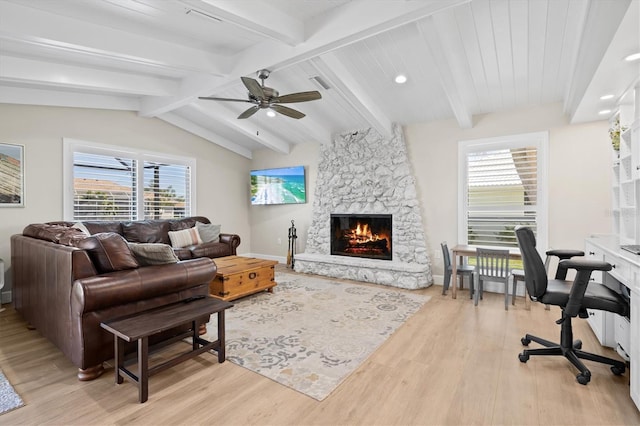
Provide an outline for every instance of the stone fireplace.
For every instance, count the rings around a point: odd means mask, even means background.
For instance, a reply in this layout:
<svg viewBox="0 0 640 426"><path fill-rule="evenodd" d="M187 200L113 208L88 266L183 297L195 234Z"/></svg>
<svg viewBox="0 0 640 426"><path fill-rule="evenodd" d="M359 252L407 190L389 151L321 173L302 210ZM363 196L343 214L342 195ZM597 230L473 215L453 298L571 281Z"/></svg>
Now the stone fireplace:
<svg viewBox="0 0 640 426"><path fill-rule="evenodd" d="M392 260L392 215L354 214L331 214L331 255L335 255L387 260Z"/></svg>
<svg viewBox="0 0 640 426"><path fill-rule="evenodd" d="M390 140L384 139L373 129L363 130L338 136L329 144L321 145L321 149L311 223L309 227L305 252L295 255L295 271L382 284L409 289L425 288L433 282L420 209L414 179L408 159L404 139L400 128L395 124L394 135ZM364 216L377 219L389 217L388 230L378 222L368 224L367 236L358 236L358 222ZM388 239L387 253L381 248L383 239ZM357 252L369 252L366 257L356 256ZM340 232L336 231L336 220L340 225ZM342 253L335 253L337 248L342 248ZM365 224L360 223L361 233Z"/></svg>

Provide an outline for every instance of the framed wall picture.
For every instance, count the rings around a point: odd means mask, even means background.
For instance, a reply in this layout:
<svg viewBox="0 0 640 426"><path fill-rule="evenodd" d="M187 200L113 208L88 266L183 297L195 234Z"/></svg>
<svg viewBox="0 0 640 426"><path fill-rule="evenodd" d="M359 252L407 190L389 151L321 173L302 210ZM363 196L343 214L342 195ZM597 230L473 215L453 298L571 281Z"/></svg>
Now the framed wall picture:
<svg viewBox="0 0 640 426"><path fill-rule="evenodd" d="M20 145L0 143L0 207L24 207L25 196L24 173L24 146Z"/></svg>

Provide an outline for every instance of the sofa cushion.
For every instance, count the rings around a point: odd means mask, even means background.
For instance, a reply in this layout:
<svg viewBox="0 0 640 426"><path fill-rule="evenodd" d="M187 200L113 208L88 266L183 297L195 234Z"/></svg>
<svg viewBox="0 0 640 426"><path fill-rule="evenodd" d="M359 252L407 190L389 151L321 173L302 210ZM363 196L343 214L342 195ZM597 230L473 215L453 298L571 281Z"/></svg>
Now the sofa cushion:
<svg viewBox="0 0 640 426"><path fill-rule="evenodd" d="M181 260L186 260L194 258L193 254L189 247L184 247L186 248L172 248L176 256Z"/></svg>
<svg viewBox="0 0 640 426"><path fill-rule="evenodd" d="M202 240L204 243L213 242L219 242L219 237L220 233L221 225L207 224L200 222L196 222L196 227Z"/></svg>
<svg viewBox="0 0 640 426"><path fill-rule="evenodd" d="M76 242L76 246L87 251L96 269L99 274L123 270L139 268L139 265L132 253L126 241L121 235L114 233L98 233L80 240Z"/></svg>
<svg viewBox="0 0 640 426"><path fill-rule="evenodd" d="M164 220L148 220L144 221L138 221L126 222L122 223L123 235L128 242L143 243L157 243L170 244L168 233L170 230L170 225L168 221Z"/></svg>
<svg viewBox="0 0 640 426"><path fill-rule="evenodd" d="M172 248L172 247L166 244L158 243L129 243L129 247L134 255L140 266L158 265L163 264L177 263L179 260Z"/></svg>
<svg viewBox="0 0 640 426"><path fill-rule="evenodd" d="M203 257L214 258L233 255L230 250L230 245L218 242L211 242L209 243L205 243L191 247L192 256L195 258Z"/></svg>
<svg viewBox="0 0 640 426"><path fill-rule="evenodd" d="M177 219L169 219L171 231L176 231L191 228L196 226L196 222L206 223L204 224L210 223L209 219L203 216L192 216L194 217L189 217Z"/></svg>
<svg viewBox="0 0 640 426"><path fill-rule="evenodd" d="M83 223L90 233L90 234L105 233L111 232L116 233L122 235L122 229L121 222L115 221L84 221Z"/></svg>
<svg viewBox="0 0 640 426"><path fill-rule="evenodd" d="M196 227L191 228L178 231L169 231L168 233L171 243L172 247L177 248L181 248L198 244L202 244L202 241Z"/></svg>

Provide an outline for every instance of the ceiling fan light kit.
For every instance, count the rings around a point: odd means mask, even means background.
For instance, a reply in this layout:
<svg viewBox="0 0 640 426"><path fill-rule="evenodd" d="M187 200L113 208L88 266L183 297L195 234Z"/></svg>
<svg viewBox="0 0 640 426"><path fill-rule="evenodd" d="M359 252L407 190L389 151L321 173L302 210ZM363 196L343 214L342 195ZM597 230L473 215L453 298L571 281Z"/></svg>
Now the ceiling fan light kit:
<svg viewBox="0 0 640 426"><path fill-rule="evenodd" d="M240 77L248 92L248 99L240 99L209 97L199 97L199 99L210 100L253 103L251 104L255 104L243 112L236 118L241 119L245 119L250 117L256 113L259 109L268 109L267 115L273 111L295 119L305 118L305 114L292 108L279 104L288 103L296 103L317 100L322 98L321 94L317 91L298 92L280 96L278 91L273 88L265 86L264 81L270 76L270 70L263 69L257 72L257 76L261 81L261 83L254 79L249 77Z"/></svg>

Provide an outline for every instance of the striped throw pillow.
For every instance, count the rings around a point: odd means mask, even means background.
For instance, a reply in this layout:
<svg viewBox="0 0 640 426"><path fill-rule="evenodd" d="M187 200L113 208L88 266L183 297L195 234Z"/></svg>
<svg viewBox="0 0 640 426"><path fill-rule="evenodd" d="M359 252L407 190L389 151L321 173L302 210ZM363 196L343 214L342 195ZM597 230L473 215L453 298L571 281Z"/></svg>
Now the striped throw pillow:
<svg viewBox="0 0 640 426"><path fill-rule="evenodd" d="M178 231L169 231L168 233L171 243L172 247L176 248L180 248L195 245L202 244L202 240L196 227L192 227L194 228L190 228Z"/></svg>

